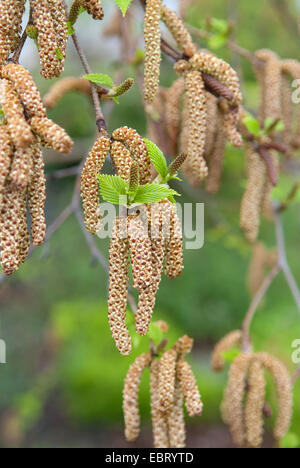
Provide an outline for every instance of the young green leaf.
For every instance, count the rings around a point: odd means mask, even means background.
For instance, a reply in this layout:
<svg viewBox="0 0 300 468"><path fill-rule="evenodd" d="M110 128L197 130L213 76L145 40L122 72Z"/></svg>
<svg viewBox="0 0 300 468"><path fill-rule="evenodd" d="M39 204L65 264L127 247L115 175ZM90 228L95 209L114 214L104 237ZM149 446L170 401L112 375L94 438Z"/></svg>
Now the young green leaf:
<svg viewBox="0 0 300 468"><path fill-rule="evenodd" d="M159 174L163 179L167 177L168 173L168 168L167 163L162 151L151 141L145 138L144 140L148 150L149 156L155 168Z"/></svg>
<svg viewBox="0 0 300 468"><path fill-rule="evenodd" d="M96 175L99 181L100 189L100 193L103 199L108 202L117 205L122 204L126 204L127 197L127 193L129 188L128 184L119 176L101 175Z"/></svg>
<svg viewBox="0 0 300 468"><path fill-rule="evenodd" d="M280 447L286 449L290 449L299 448L300 446L300 440L298 435L294 433L290 432L286 434L280 442Z"/></svg>
<svg viewBox="0 0 300 468"><path fill-rule="evenodd" d="M115 0L115 1L119 7L123 15L124 16L125 16L128 8L133 0Z"/></svg>
<svg viewBox="0 0 300 468"><path fill-rule="evenodd" d="M64 57L60 49L58 48L56 48L56 56L59 60L63 60L64 58Z"/></svg>
<svg viewBox="0 0 300 468"><path fill-rule="evenodd" d="M212 29L216 32L220 34L224 34L228 33L229 27L229 25L227 21L222 19L216 18L212 17L214 18L210 18L210 24Z"/></svg>
<svg viewBox="0 0 300 468"><path fill-rule="evenodd" d="M260 125L257 119L254 118L251 114L247 114L247 115L243 120L243 122L249 132L256 136L260 136L261 132L260 127Z"/></svg>
<svg viewBox="0 0 300 468"><path fill-rule="evenodd" d="M112 79L109 75L105 74L87 74L89 75L84 75L83 77L91 82L96 84L99 86L107 86L111 88L114 86L114 83Z"/></svg>
<svg viewBox="0 0 300 468"><path fill-rule="evenodd" d="M223 33L221 34L217 34L211 35L213 36L209 38L208 43L209 47L214 50L217 50L223 47L226 43L228 39L227 36L226 37Z"/></svg>
<svg viewBox="0 0 300 468"><path fill-rule="evenodd" d="M234 360L240 355L241 351L239 348L233 348L231 349L223 352L222 355L223 358L226 362L233 363Z"/></svg>
<svg viewBox="0 0 300 468"><path fill-rule="evenodd" d="M155 323L151 323L149 327L149 331L148 334L149 338L153 340L154 344L157 345L163 340L164 336L164 334L160 327L156 324Z"/></svg>
<svg viewBox="0 0 300 468"><path fill-rule="evenodd" d="M152 184L146 184L139 187L133 201L135 203L144 204L148 204L158 202L166 198L174 196L180 196L176 191L164 185Z"/></svg>

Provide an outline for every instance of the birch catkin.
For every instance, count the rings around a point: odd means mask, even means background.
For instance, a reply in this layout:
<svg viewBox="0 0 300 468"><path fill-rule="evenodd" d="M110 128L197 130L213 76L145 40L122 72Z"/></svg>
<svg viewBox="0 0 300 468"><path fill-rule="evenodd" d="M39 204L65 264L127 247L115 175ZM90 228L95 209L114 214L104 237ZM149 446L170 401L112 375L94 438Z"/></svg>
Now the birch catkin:
<svg viewBox="0 0 300 468"><path fill-rule="evenodd" d="M123 219L117 218L115 224L110 246L109 263L110 267L109 274L109 287L108 310L108 315L111 332L119 352L124 355L129 355L131 351L131 340L128 329L126 325L126 315L127 299L129 275L129 250L128 241L125 233L126 229L125 223Z"/></svg>
<svg viewBox="0 0 300 468"><path fill-rule="evenodd" d="M26 189L32 177L33 165L32 148L30 147L28 148L16 148L10 174L10 178L12 182L17 188L22 189Z"/></svg>
<svg viewBox="0 0 300 468"><path fill-rule="evenodd" d="M262 89L263 97L264 109L261 110L262 124L266 118L271 118L275 120L281 118L281 64L279 59L277 55L272 51L266 49L263 49L256 51L255 56L261 61L265 62L264 71L263 85Z"/></svg>
<svg viewBox="0 0 300 468"><path fill-rule="evenodd" d="M184 417L183 404L183 396L181 388L179 382L175 380L174 397L174 403L170 411L167 416L170 448L184 448L186 445L186 430Z"/></svg>
<svg viewBox="0 0 300 468"><path fill-rule="evenodd" d="M18 45L21 29L22 18L25 8L25 0L0 0L0 9L1 13L0 18L0 66L4 64L7 60L10 54L15 51Z"/></svg>
<svg viewBox="0 0 300 468"><path fill-rule="evenodd" d="M278 412L276 422L275 421L274 434L275 438L279 441L285 436L289 429L291 422L293 402L293 387L290 375L285 365L277 359L267 353L258 353L256 356L261 363L271 374L274 380L277 392L278 406Z"/></svg>
<svg viewBox="0 0 300 468"><path fill-rule="evenodd" d="M19 265L23 264L26 260L29 252L30 244L30 238L28 230L27 215L27 197L26 190L19 190L19 214L18 231L19 253Z"/></svg>
<svg viewBox="0 0 300 468"><path fill-rule="evenodd" d="M99 188L96 174L100 173L110 149L110 139L106 136L101 136L96 141L92 149L89 154L84 166L81 177L81 194L85 218L86 227L92 234L96 234L100 230L101 216L99 209Z"/></svg>
<svg viewBox="0 0 300 468"><path fill-rule="evenodd" d="M259 361L253 361L250 366L248 377L248 387L246 399L245 416L246 440L250 448L258 448L261 446L263 439L263 411L265 400L265 377L263 368Z"/></svg>
<svg viewBox="0 0 300 468"><path fill-rule="evenodd" d="M182 97L184 93L184 79L179 77L172 85L168 90L166 94L166 102L165 115L166 127L174 155L178 152L180 129L181 115L181 103Z"/></svg>
<svg viewBox="0 0 300 468"><path fill-rule="evenodd" d="M179 47L184 53L188 57L192 57L196 53L197 49L196 45L194 44L190 34L184 25L183 21L179 17L176 12L172 10L165 5L163 5L161 9L162 15L162 19L173 36Z"/></svg>
<svg viewBox="0 0 300 468"><path fill-rule="evenodd" d="M118 175L129 184L132 161L131 153L124 144L118 141L113 141L111 148L111 156Z"/></svg>
<svg viewBox="0 0 300 468"><path fill-rule="evenodd" d="M172 206L170 206L171 213L170 222L170 232L169 237L165 239L165 273L169 278L173 279L181 275L183 270L183 240L181 223L176 212L176 209Z"/></svg>
<svg viewBox="0 0 300 468"><path fill-rule="evenodd" d="M104 16L104 11L101 2L101 0L80 0L81 5L86 8L87 12L96 20L102 20Z"/></svg>
<svg viewBox="0 0 300 468"><path fill-rule="evenodd" d="M159 395L160 401L159 405L160 409L163 413L168 413L171 409L174 403L175 377L176 379L176 367L177 353L173 348L169 350L164 352L162 356L160 361L159 382Z"/></svg>
<svg viewBox="0 0 300 468"><path fill-rule="evenodd" d="M253 355L249 353L245 354L241 353L235 360L230 368L228 384L226 395L226 412L233 439L236 444L242 446L245 442L244 410L243 405L243 400L246 387L246 380L249 367Z"/></svg>
<svg viewBox="0 0 300 468"><path fill-rule="evenodd" d="M146 103L152 103L158 90L160 73L161 51L161 37L160 24L162 0L147 0L146 5L144 25L145 50L144 81L145 91L144 89Z"/></svg>
<svg viewBox="0 0 300 468"><path fill-rule="evenodd" d="M151 363L151 357L149 352L138 357L130 367L125 380L123 394L123 408L125 423L125 436L128 441L134 441L138 438L140 430L140 417L138 403L138 395L141 378L144 370Z"/></svg>
<svg viewBox="0 0 300 468"><path fill-rule="evenodd" d="M10 275L17 270L20 262L19 241L19 237L18 233L20 200L18 191L14 189L11 185L6 185L6 186L3 192L3 200L0 215L0 234L1 256L1 263L3 270L6 275Z"/></svg>
<svg viewBox="0 0 300 468"><path fill-rule="evenodd" d="M53 25L54 30L56 35L56 40L57 46L56 55L58 59L57 64L57 69L56 74L60 75L64 69L64 63L66 56L66 49L68 37L68 32L66 12L64 0L48 0L48 4L52 19Z"/></svg>
<svg viewBox="0 0 300 468"><path fill-rule="evenodd" d="M91 92L91 83L87 80L82 78L74 77L67 77L60 80L53 85L43 99L45 107L48 109L55 107L63 97L63 96L69 92L74 91L89 95Z"/></svg>
<svg viewBox="0 0 300 468"><path fill-rule="evenodd" d="M209 168L208 175L205 187L206 191L211 194L215 194L219 189L223 170L223 166L226 147L227 143L225 133L223 127L224 120L222 114L218 111L217 118L217 129L215 135L214 145L212 146L211 153L209 159Z"/></svg>
<svg viewBox="0 0 300 468"><path fill-rule="evenodd" d="M169 440L167 420L166 415L161 412L160 407L159 382L160 364L159 360L153 359L150 368L150 383L151 405L152 428L154 443L154 448L170 448Z"/></svg>
<svg viewBox="0 0 300 468"><path fill-rule="evenodd" d="M225 361L222 355L225 352L236 346L240 346L241 344L242 332L239 330L235 330L228 334L218 342L214 349L211 360L211 367L215 372L219 372L223 370L225 365Z"/></svg>
<svg viewBox="0 0 300 468"><path fill-rule="evenodd" d="M9 131L14 144L18 147L26 147L33 143L33 135L29 126L25 119L23 106L12 84L7 79L2 79L0 82L0 102L7 121Z"/></svg>
<svg viewBox="0 0 300 468"><path fill-rule="evenodd" d="M13 153L13 147L7 125L2 124L0 127L0 209L1 209L6 180L10 171Z"/></svg>
<svg viewBox="0 0 300 468"><path fill-rule="evenodd" d="M148 287L151 283L152 273L151 242L148 233L148 225L139 217L128 218L129 225L128 226L128 236L133 272L133 284L136 289L141 290Z"/></svg>
<svg viewBox="0 0 300 468"><path fill-rule="evenodd" d="M248 170L248 174L247 187L241 203L240 224L241 228L244 232L246 237L250 242L254 242L256 239L258 234L260 222L260 216L266 183L266 166L263 160L257 153L253 151L252 147L248 144L246 147L246 154Z"/></svg>
<svg viewBox="0 0 300 468"><path fill-rule="evenodd" d="M32 222L31 229L32 240L35 245L40 245L44 242L46 230L45 215L46 187L46 179L44 171L45 166L44 164L42 152L38 143L36 143L32 146L33 168L33 174L31 182L28 188L28 196L29 208Z"/></svg>
<svg viewBox="0 0 300 468"><path fill-rule="evenodd" d="M177 378L179 382L181 390L183 394L187 411L190 417L200 416L202 412L203 406L195 377L193 372L190 366L184 359L180 359L177 364L176 368L176 372Z"/></svg>
<svg viewBox="0 0 300 468"><path fill-rule="evenodd" d="M65 131L64 129L63 129L51 120L47 118L33 117L30 121L31 128L34 133L40 138L42 145L46 148L52 148L57 151L63 154L68 154L72 149L73 145L73 141Z"/></svg>

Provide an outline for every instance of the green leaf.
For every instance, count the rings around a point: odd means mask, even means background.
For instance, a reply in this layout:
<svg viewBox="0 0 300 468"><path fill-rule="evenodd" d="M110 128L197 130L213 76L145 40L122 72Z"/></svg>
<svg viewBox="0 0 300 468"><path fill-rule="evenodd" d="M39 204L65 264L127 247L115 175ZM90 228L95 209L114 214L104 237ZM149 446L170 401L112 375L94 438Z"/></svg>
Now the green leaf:
<svg viewBox="0 0 300 468"><path fill-rule="evenodd" d="M280 447L285 449L289 449L298 448L300 445L300 440L297 434L290 432L291 433L287 433L280 442Z"/></svg>
<svg viewBox="0 0 300 468"><path fill-rule="evenodd" d="M208 45L211 49L216 50L221 48L225 45L227 41L227 37L223 34L214 34L208 41Z"/></svg>
<svg viewBox="0 0 300 468"><path fill-rule="evenodd" d="M171 197L175 195L180 196L176 191L164 185L154 184L146 184L139 187L133 201L135 203L143 204L147 204L154 203L167 198Z"/></svg>
<svg viewBox="0 0 300 468"><path fill-rule="evenodd" d="M89 75L85 75L82 77L100 86L107 86L111 88L114 86L114 83L112 79L109 75L105 74L87 74Z"/></svg>
<svg viewBox="0 0 300 468"><path fill-rule="evenodd" d="M261 132L260 127L260 125L257 119L254 118L251 114L247 114L247 115L243 120L243 122L249 132L256 136L260 136Z"/></svg>
<svg viewBox="0 0 300 468"><path fill-rule="evenodd" d="M151 323L149 327L149 330L148 335L150 339L152 339L156 346L157 345L164 339L164 334L160 327L154 323Z"/></svg>
<svg viewBox="0 0 300 468"><path fill-rule="evenodd" d="M223 358L226 362L233 363L236 358L241 354L241 350L238 348L233 348L231 349L223 352L222 355Z"/></svg>
<svg viewBox="0 0 300 468"><path fill-rule="evenodd" d="M99 181L100 189L100 193L103 199L108 202L117 205L122 204L126 204L127 198L127 193L129 188L127 183L119 176L101 175L96 175Z"/></svg>
<svg viewBox="0 0 300 468"><path fill-rule="evenodd" d="M60 49L58 48L56 48L56 56L59 60L63 60L64 58L64 57Z"/></svg>
<svg viewBox="0 0 300 468"><path fill-rule="evenodd" d="M151 141L145 138L144 140L148 150L150 159L154 166L157 171L162 178L166 178L168 174L168 168L167 163L162 151Z"/></svg>
<svg viewBox="0 0 300 468"><path fill-rule="evenodd" d="M115 0L115 1L119 7L123 15L124 16L125 16L128 8L133 0Z"/></svg>
<svg viewBox="0 0 300 468"><path fill-rule="evenodd" d="M224 34L228 33L229 27L229 25L227 21L222 19L216 18L211 18L210 20L210 24L213 30L220 34Z"/></svg>

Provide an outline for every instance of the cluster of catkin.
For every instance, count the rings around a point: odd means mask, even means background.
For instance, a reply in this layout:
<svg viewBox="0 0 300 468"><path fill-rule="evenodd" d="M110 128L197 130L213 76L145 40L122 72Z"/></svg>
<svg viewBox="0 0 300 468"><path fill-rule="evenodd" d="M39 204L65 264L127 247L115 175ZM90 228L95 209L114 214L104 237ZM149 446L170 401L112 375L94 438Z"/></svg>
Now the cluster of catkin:
<svg viewBox="0 0 300 468"><path fill-rule="evenodd" d="M46 194L43 156L41 150L41 145L48 148L53 148L62 153L69 153L72 147L72 141L63 129L47 118L45 109L38 90L29 72L20 65L9 64L4 66L1 71L0 88L0 101L4 114L0 127L0 226L1 260L2 268L6 274L12 274L25 260L29 251L30 241L27 225L27 202L31 216L31 230L32 242L36 245L40 245L44 240L46 227L45 222L44 207Z"/></svg>
<svg viewBox="0 0 300 468"><path fill-rule="evenodd" d="M133 285L139 292L138 309L135 318L137 331L141 336L147 333L155 304L155 300L160 283L163 270L169 278L174 278L182 274L183 264L182 229L174 205L167 200L150 205L141 206L136 210L125 210L124 216L118 217L115 222L110 248L110 271L108 308L110 328L118 349L124 356L131 353L131 339L126 324L126 313L130 263L132 267L133 279ZM106 157L110 154L116 172L125 182L130 182L132 167L137 165L139 176L139 184L143 185L151 182L151 163L147 148L143 139L135 130L127 127L122 127L114 131L111 139L105 134L98 138L87 159L81 176L81 193L86 227L92 234L96 234L101 228L101 212L99 206L99 187L96 175L101 173Z"/></svg>
<svg viewBox="0 0 300 468"><path fill-rule="evenodd" d="M249 268L248 275L247 279L248 289L253 298L257 292L262 284L266 275L267 271L274 267L278 260L278 255L276 249L268 250L263 243L258 242L253 245L252 250L252 256Z"/></svg>
<svg viewBox="0 0 300 468"><path fill-rule="evenodd" d="M258 448L262 446L264 429L264 415L266 391L265 369L269 372L273 378L277 393L277 417L273 431L274 437L278 443L285 435L289 429L291 421L293 401L292 384L291 378L285 365L276 358L265 352L253 353L242 353L235 358L230 369L228 383L221 408L224 422L229 425L235 444L252 448ZM242 333L238 331L234 331L224 337L215 348L212 358L212 368L217 372L223 370L225 364L223 354L231 348L241 345Z"/></svg>
<svg viewBox="0 0 300 468"><path fill-rule="evenodd" d="M123 394L123 407L125 423L125 436L128 441L134 441L138 438L140 431L140 417L138 403L138 397L139 387L143 372L148 366L150 369L150 384L152 427L155 448L185 448L186 433L183 406L184 399L188 414L192 417L201 415L203 406L195 377L189 364L185 361L184 356L192 350L193 340L185 335L170 349L164 352L160 358L150 353L141 355L131 366L126 377Z"/></svg>

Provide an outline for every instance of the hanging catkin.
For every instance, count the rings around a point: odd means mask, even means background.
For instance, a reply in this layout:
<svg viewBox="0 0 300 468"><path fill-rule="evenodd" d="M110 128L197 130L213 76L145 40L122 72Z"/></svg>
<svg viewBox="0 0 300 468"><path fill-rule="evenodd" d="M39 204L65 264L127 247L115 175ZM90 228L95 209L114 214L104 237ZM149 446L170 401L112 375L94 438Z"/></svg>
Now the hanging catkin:
<svg viewBox="0 0 300 468"><path fill-rule="evenodd" d="M223 127L224 120L222 114L218 112L216 121L217 125L217 129L215 135L214 145L212 146L211 153L209 159L209 168L208 175L205 187L206 191L211 194L215 194L219 189L223 170L223 166L226 147L227 142Z"/></svg>
<svg viewBox="0 0 300 468"><path fill-rule="evenodd" d="M63 72L64 68L64 63L66 56L66 49L68 37L68 32L66 12L65 7L64 0L48 0L48 5L51 15L53 24L54 32L55 30L57 48L56 53L57 59L58 57L56 75L59 76Z"/></svg>
<svg viewBox="0 0 300 468"><path fill-rule="evenodd" d="M281 80L281 98L282 120L284 125L284 129L282 133L282 142L290 148L292 141L293 132L294 128L294 108L292 98L292 85L290 80L287 75L283 74Z"/></svg>
<svg viewBox="0 0 300 468"><path fill-rule="evenodd" d="M274 438L279 441L285 436L289 429L291 422L293 402L293 396L292 389L293 387L289 373L285 365L277 359L267 353L258 353L256 356L261 363L271 374L274 380L277 392L278 406L278 412L274 430Z"/></svg>
<svg viewBox="0 0 300 468"><path fill-rule="evenodd" d="M20 262L19 242L18 223L19 225L20 203L19 192L10 185L7 184L3 192L3 197L2 206L0 212L0 234L1 256L1 263L3 270L6 275L10 275L17 270Z"/></svg>
<svg viewBox="0 0 300 468"><path fill-rule="evenodd" d="M211 367L215 372L219 372L223 370L225 365L225 361L222 354L227 351L236 346L240 346L241 344L242 333L239 329L231 332L221 339L217 344L214 349L211 360Z"/></svg>
<svg viewBox="0 0 300 468"><path fill-rule="evenodd" d="M25 8L25 0L0 0L0 9L1 13L0 18L0 66L4 64L7 60L10 54L15 51L18 45L20 36L21 28L22 18Z"/></svg>
<svg viewBox="0 0 300 468"><path fill-rule="evenodd" d="M21 101L30 117L33 116L37 117L42 118L46 117L46 111L44 106L38 89L34 82L32 77L30 73L22 66L18 64L13 64L11 63L2 68L2 77L5 78L11 82L19 96Z"/></svg>
<svg viewBox="0 0 300 468"><path fill-rule="evenodd" d="M263 49L256 51L255 56L264 63L265 61L263 84L262 90L263 98L262 100L264 107L261 111L261 124L263 124L266 118L271 118L275 120L281 118L281 64L277 55L272 51L266 49Z"/></svg>
<svg viewBox="0 0 300 468"><path fill-rule="evenodd" d="M206 128L205 151L205 158L210 161L210 159L214 154L215 141L218 133L219 127L218 117L219 115L217 103L217 98L208 92L206 92L206 122L207 120ZM223 124L221 127L221 131L223 131Z"/></svg>
<svg viewBox="0 0 300 468"><path fill-rule="evenodd" d="M26 190L19 190L19 220L18 224L19 258L19 266L25 262L29 252L30 244L30 238L28 230L27 215L27 197Z"/></svg>
<svg viewBox="0 0 300 468"><path fill-rule="evenodd" d="M57 38L51 13L49 7L48 0L30 0L30 4L32 12L33 24L37 29L38 33L37 41L41 65L41 73L44 78L50 79L60 75L61 69L61 63L59 58Z"/></svg>
<svg viewBox="0 0 300 468"><path fill-rule="evenodd" d="M28 200L32 223L31 228L32 241L34 245L40 245L44 242L46 230L45 215L46 187L46 179L44 171L44 164L42 152L39 144L35 143L32 147L33 167L33 174L31 182L28 188Z"/></svg>
<svg viewBox="0 0 300 468"><path fill-rule="evenodd" d="M169 350L164 352L160 360L159 385L159 407L163 413L168 413L171 409L174 403L175 377L176 379L176 367L177 353L173 348Z"/></svg>
<svg viewBox="0 0 300 468"><path fill-rule="evenodd" d="M120 353L124 355L129 355L131 351L131 340L128 329L126 325L126 315L127 299L129 275L129 248L125 230L126 232L126 219L121 218L117 218L115 222L113 233L110 246L109 263L110 267L109 278L108 317L111 331L117 347Z"/></svg>
<svg viewBox="0 0 300 468"><path fill-rule="evenodd" d="M30 147L28 148L16 148L12 165L10 175L11 182L15 185L16 188L23 189L27 188L30 182L32 175L33 167L32 148Z"/></svg>
<svg viewBox="0 0 300 468"><path fill-rule="evenodd" d="M241 447L245 442L245 436L244 415L243 400L246 387L246 379L250 363L253 357L254 356L250 353L243 354L242 352L234 361L230 368L228 384L226 395L226 411L230 428L234 442Z"/></svg>
<svg viewBox="0 0 300 468"><path fill-rule="evenodd" d="M263 368L259 361L254 360L250 365L248 377L248 385L245 410L245 419L246 437L247 445L251 448L258 448L261 446L263 439L263 409L265 401L265 377Z"/></svg>
<svg viewBox="0 0 300 468"><path fill-rule="evenodd" d="M186 74L185 81L186 96L189 110L189 132L188 147L187 151L188 155L188 160L193 168L194 174L198 177L200 181L204 180L207 176L208 172L207 166L204 157L205 144L206 126L206 97L203 79L201 73L197 71L193 71Z"/></svg>
<svg viewBox="0 0 300 468"><path fill-rule="evenodd" d="M125 380L123 394L123 408L125 423L125 436L128 441L134 441L138 438L140 431L140 418L138 402L138 395L141 378L144 370L151 363L151 355L148 353L138 357L130 367Z"/></svg>
<svg viewBox="0 0 300 468"><path fill-rule="evenodd" d="M130 177L130 173L132 162L131 154L124 144L118 141L113 141L111 148L111 156L118 175L129 184Z"/></svg>
<svg viewBox="0 0 300 468"><path fill-rule="evenodd" d="M192 57L196 53L197 49L196 45L194 44L190 34L184 25L183 21L178 17L177 13L172 10L165 5L163 5L161 9L162 15L162 19L173 36L178 46L184 53L188 57Z"/></svg>
<svg viewBox="0 0 300 468"><path fill-rule="evenodd" d="M106 136L100 136L96 141L87 158L81 176L81 195L85 219L85 223L87 230L94 234L98 232L101 226L101 215L99 211L99 186L96 174L100 173L110 149L110 139Z"/></svg>
<svg viewBox="0 0 300 468"><path fill-rule="evenodd" d="M203 407L203 405L194 374L190 366L184 359L180 359L177 364L176 368L176 372L177 378L179 382L181 390L183 394L187 411L190 417L193 417L201 415Z"/></svg>
<svg viewBox="0 0 300 468"><path fill-rule="evenodd" d="M265 163L259 155L252 148L250 144L246 144L246 155L248 170L248 174L247 187L241 203L240 224L241 228L244 232L246 237L250 242L254 242L256 239L258 234L260 222L260 216L263 199L265 194L266 178L266 167Z"/></svg>
<svg viewBox="0 0 300 468"><path fill-rule="evenodd" d="M81 5L86 8L87 12L96 20L102 20L104 16L104 11L101 2L101 0L80 0Z"/></svg>
<svg viewBox="0 0 300 468"><path fill-rule="evenodd" d="M118 129L113 132L112 136L114 140L120 141L126 144L131 152L133 157L138 164L139 168L140 180L140 184L145 184L150 182L151 178L151 163L147 148L143 139L137 132L135 129L129 128L125 126Z"/></svg>
<svg viewBox="0 0 300 468"><path fill-rule="evenodd" d="M287 59L289 60L284 60L281 62L283 77L288 75L292 77L293 81L299 79L300 68L300 64L297 60ZM297 111L296 127L292 133L291 143L294 148L298 149L300 146L300 116L299 105ZM292 98L291 101L289 102L292 102Z"/></svg>
<svg viewBox="0 0 300 468"><path fill-rule="evenodd" d="M159 360L153 359L150 368L150 383L151 405L152 429L153 432L154 448L170 448L169 442L167 420L166 415L161 412L160 407L159 382L160 364Z"/></svg>
<svg viewBox="0 0 300 468"><path fill-rule="evenodd" d="M63 96L69 92L74 91L89 95L91 92L91 83L87 80L82 78L74 77L67 77L63 78L53 85L45 96L43 100L45 105L47 109L51 109L56 106L63 97Z"/></svg>
<svg viewBox="0 0 300 468"><path fill-rule="evenodd" d="M151 242L148 233L148 223L143 220L141 216L135 217L128 217L128 236L133 274L133 286L140 291L148 287L152 280L152 261L151 254L152 256Z"/></svg>
<svg viewBox="0 0 300 468"><path fill-rule="evenodd" d="M28 146L33 143L33 135L29 126L25 119L23 106L11 82L3 78L0 82L0 102L7 121L9 131L12 139L15 146L23 148Z"/></svg>
<svg viewBox="0 0 300 468"><path fill-rule="evenodd" d="M1 209L6 180L10 171L11 164L13 153L13 147L7 125L1 124L0 127L0 209Z"/></svg>
<svg viewBox="0 0 300 468"><path fill-rule="evenodd" d="M276 265L277 259L277 251L268 251L262 243L258 242L254 244L252 251L252 256L249 268L247 280L248 288L251 295L253 298L256 293L262 284L265 276L266 268L271 268Z"/></svg>
<svg viewBox="0 0 300 468"><path fill-rule="evenodd" d="M167 416L170 448L184 448L186 445L186 432L184 416L183 405L183 395L178 381L175 381L174 396L174 403L170 411Z"/></svg>
<svg viewBox="0 0 300 468"><path fill-rule="evenodd" d="M165 118L167 131L169 136L172 149L174 154L178 154L179 138L180 131L181 113L181 102L185 87L184 86L184 79L179 77L172 85L168 90L166 95L166 99Z"/></svg>
<svg viewBox="0 0 300 468"><path fill-rule="evenodd" d="M144 25L145 51L144 79L145 95L145 100L148 104L152 102L158 90L160 73L161 51L161 32L160 28L161 10L162 0L147 0L146 5Z"/></svg>
<svg viewBox="0 0 300 468"><path fill-rule="evenodd" d="M183 244L182 229L180 220L176 212L176 208L169 204L170 210L170 219L169 217L170 232L168 238L165 239L165 273L169 278L173 279L181 275L183 270Z"/></svg>
<svg viewBox="0 0 300 468"><path fill-rule="evenodd" d="M63 129L51 120L47 118L33 117L30 121L30 125L33 132L40 138L42 146L46 148L52 148L57 151L63 154L68 154L72 149L73 145L73 141L65 131L64 129Z"/></svg>

